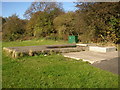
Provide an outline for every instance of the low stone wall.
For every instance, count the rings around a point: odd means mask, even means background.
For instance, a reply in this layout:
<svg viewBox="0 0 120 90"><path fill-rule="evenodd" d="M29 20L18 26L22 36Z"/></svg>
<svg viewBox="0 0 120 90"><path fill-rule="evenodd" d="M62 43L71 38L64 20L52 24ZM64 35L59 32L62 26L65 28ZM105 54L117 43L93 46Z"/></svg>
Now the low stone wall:
<svg viewBox="0 0 120 90"><path fill-rule="evenodd" d="M22 57L27 55L32 56L42 54L50 54L48 55L55 53L61 53L76 52L84 51L87 49L84 47L76 47L76 45L75 44L72 44L68 45L48 45L34 46L29 46L15 47L4 47L3 49L6 53L8 55L14 58L17 58Z"/></svg>

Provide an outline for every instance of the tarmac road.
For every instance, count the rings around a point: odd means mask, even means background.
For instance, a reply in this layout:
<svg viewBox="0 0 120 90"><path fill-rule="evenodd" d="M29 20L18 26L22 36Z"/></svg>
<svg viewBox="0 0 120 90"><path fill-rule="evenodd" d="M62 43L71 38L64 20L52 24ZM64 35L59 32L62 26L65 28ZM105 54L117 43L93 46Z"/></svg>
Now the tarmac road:
<svg viewBox="0 0 120 90"><path fill-rule="evenodd" d="M120 52L116 51L115 52L101 53L97 52L85 51L81 51L83 52L78 52L64 53L63 55L66 57L73 58L79 60L79 59L83 59L83 61L87 60L88 62L92 62L91 65L98 68L111 72L117 74L119 73L120 74L118 71L118 67L119 69L120 67L117 66L120 66L118 62L120 59Z"/></svg>
<svg viewBox="0 0 120 90"><path fill-rule="evenodd" d="M118 61L120 60L120 56L119 58L114 58L110 60L101 61L100 63L96 63L92 64L91 65L99 68L113 73L115 74L119 74L120 76L120 65L117 64L119 64Z"/></svg>

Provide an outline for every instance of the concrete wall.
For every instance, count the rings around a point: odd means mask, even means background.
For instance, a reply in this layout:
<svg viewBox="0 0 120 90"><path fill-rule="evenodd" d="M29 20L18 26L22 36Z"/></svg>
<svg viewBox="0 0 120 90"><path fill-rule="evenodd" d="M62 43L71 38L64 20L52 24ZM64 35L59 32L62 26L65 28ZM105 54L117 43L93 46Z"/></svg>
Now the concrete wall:
<svg viewBox="0 0 120 90"><path fill-rule="evenodd" d="M103 47L93 46L89 46L89 51L100 52L104 53L109 52L111 52L116 51L116 47Z"/></svg>

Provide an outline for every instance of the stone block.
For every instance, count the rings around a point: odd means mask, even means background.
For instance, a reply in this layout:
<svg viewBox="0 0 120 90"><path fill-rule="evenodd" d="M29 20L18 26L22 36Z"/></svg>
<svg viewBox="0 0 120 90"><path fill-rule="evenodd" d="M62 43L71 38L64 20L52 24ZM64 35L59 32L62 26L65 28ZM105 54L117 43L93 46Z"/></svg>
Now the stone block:
<svg viewBox="0 0 120 90"><path fill-rule="evenodd" d="M88 44L76 44L76 46L81 46L85 47L90 46L94 46L96 44L92 44L86 43Z"/></svg>
<svg viewBox="0 0 120 90"><path fill-rule="evenodd" d="M103 47L93 46L89 46L89 51L100 52L104 53L108 52L112 52L116 51L116 47Z"/></svg>
<svg viewBox="0 0 120 90"><path fill-rule="evenodd" d="M89 45L87 44L75 44L78 46L85 46L85 47Z"/></svg>

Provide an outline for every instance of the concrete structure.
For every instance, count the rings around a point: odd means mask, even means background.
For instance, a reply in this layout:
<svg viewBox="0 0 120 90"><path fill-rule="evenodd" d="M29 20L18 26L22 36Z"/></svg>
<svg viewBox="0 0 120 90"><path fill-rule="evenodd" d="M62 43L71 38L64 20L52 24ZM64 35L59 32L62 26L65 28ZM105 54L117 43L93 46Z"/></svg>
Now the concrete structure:
<svg viewBox="0 0 120 90"><path fill-rule="evenodd" d="M78 60L82 59L83 61L87 61L92 64L95 63L100 63L102 61L107 60L111 60L113 58L117 58L118 56L118 51L103 53L98 52L84 51L80 51L82 52L78 52L64 53L63 56L65 57L72 58Z"/></svg>
<svg viewBox="0 0 120 90"><path fill-rule="evenodd" d="M85 47L89 45L87 44L75 44L78 46L85 46Z"/></svg>
<svg viewBox="0 0 120 90"><path fill-rule="evenodd" d="M91 46L95 46L95 44L76 44L76 46L85 46L83 47Z"/></svg>
<svg viewBox="0 0 120 90"><path fill-rule="evenodd" d="M69 44L65 45L47 45L33 46L28 46L14 47L3 47L3 50L9 55L15 58L17 58L19 56L20 57L22 53L23 55L21 56L25 55L28 55L33 56L39 54L44 54L59 53L63 53L76 52L85 51L86 48L84 47L85 48L81 47L76 47L76 44Z"/></svg>
<svg viewBox="0 0 120 90"><path fill-rule="evenodd" d="M93 46L89 46L89 51L100 52L104 53L108 52L112 52L116 51L116 47L103 47Z"/></svg>

